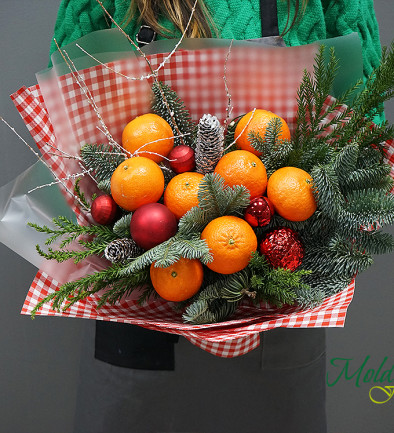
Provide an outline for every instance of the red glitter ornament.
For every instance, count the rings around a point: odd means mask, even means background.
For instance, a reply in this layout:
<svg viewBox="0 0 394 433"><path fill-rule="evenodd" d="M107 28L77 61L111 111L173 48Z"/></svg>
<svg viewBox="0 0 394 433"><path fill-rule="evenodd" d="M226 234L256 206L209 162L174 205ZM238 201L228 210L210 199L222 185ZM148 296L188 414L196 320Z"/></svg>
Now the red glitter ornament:
<svg viewBox="0 0 394 433"><path fill-rule="evenodd" d="M270 223L271 218L274 213L274 208L272 204L267 197L257 197L250 202L249 206L245 209L244 219L253 227L262 227Z"/></svg>
<svg viewBox="0 0 394 433"><path fill-rule="evenodd" d="M118 211L118 206L110 195L102 195L97 197L96 197L92 203L91 208L91 214L93 219L97 224L106 225L110 224L114 221Z"/></svg>
<svg viewBox="0 0 394 433"><path fill-rule="evenodd" d="M293 271L301 264L304 256L304 248L296 232L289 228L282 227L268 232L260 245L260 251L274 268L279 268L279 267Z"/></svg>
<svg viewBox="0 0 394 433"><path fill-rule="evenodd" d="M193 171L195 167L195 154L194 150L190 147L185 145L180 145L175 147L174 147L168 156L170 166L174 172L178 174L186 172Z"/></svg>
<svg viewBox="0 0 394 433"><path fill-rule="evenodd" d="M159 203L149 203L141 206L133 213L130 224L130 230L131 236L137 245L146 250L150 249L159 244L167 240L176 234L177 230L177 220L173 213L165 206Z"/></svg>

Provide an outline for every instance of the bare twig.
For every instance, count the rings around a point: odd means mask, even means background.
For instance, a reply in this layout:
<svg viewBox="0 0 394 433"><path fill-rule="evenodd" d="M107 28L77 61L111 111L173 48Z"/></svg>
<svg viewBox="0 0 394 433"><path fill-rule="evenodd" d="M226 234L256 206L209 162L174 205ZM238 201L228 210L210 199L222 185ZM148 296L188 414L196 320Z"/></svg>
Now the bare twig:
<svg viewBox="0 0 394 433"><path fill-rule="evenodd" d="M79 197L74 194L68 187L64 181L58 177L50 165L43 159L41 155L40 155L28 144L26 140L23 139L20 135L4 118L0 116L0 120L23 142L33 153L37 158L39 162L40 162L46 166L50 171L57 181L56 183L60 183L64 188L77 202L82 209L87 209L85 205L80 201Z"/></svg>
<svg viewBox="0 0 394 433"><path fill-rule="evenodd" d="M104 121L95 102L94 98L80 73L78 71L68 54L65 50L61 50L55 38L55 43L58 48L60 53L74 78L75 81L78 85L92 107L101 125L102 125L103 131L107 138L109 143L122 150L122 148L113 138Z"/></svg>
<svg viewBox="0 0 394 433"><path fill-rule="evenodd" d="M174 117L172 110L171 110L166 97L162 88L162 86L157 77L159 72L165 65L170 59L174 53L175 53L185 37L194 15L198 0L195 0L188 22L182 34L180 39L173 49L165 58L161 63L156 70L153 70L152 66L149 60L146 55L130 37L116 22L106 9L103 4L100 0L96 0L99 4L105 13L111 21L117 28L127 39L145 60L152 74L147 76L143 78L153 78L158 85L161 96L170 116L176 132L180 137L182 144L185 144L180 130ZM113 71L117 73L114 69Z"/></svg>
<svg viewBox="0 0 394 433"><path fill-rule="evenodd" d="M244 132L250 123L255 114L256 108L254 108L250 117L248 120L248 121L242 130L236 138L235 138L233 142L228 145L224 151L225 152L236 143L236 142L239 138Z"/></svg>
<svg viewBox="0 0 394 433"><path fill-rule="evenodd" d="M226 94L228 99L228 103L226 109L226 117L224 122L224 126L226 127L231 115L232 111L233 111L232 100L227 81L227 65L228 61L231 51L233 43L233 39L232 39L227 53L224 65L224 72L223 77L225 88Z"/></svg>
<svg viewBox="0 0 394 433"><path fill-rule="evenodd" d="M38 186L28 191L28 194L40 189L47 187L48 187L59 184L59 183L62 184L62 181L65 181L82 177L86 174L87 174L93 169L88 169L90 170L84 170L83 172L79 173L71 174L63 178L58 178L57 180L50 183Z"/></svg>

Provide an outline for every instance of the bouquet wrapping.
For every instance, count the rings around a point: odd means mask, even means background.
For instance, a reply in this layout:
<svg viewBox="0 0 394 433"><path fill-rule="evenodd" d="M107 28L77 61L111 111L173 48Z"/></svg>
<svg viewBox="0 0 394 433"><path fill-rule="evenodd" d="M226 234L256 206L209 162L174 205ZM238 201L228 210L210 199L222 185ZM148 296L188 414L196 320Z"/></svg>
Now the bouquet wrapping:
<svg viewBox="0 0 394 433"><path fill-rule="evenodd" d="M52 183L47 169L38 163L10 184L2 188L0 197L3 210L0 226L2 241L39 267L22 309L22 314L30 314L41 300L65 283L106 268L109 263L104 257L90 256L76 265L71 260L61 263L45 262L32 250L35 244L43 241L41 235L24 226L27 221L50 226L52 218L63 215L76 219L80 225L89 225L93 220L70 192L83 169L77 157L83 144L105 143L108 131L116 142L120 142L123 128L133 118L149 111L151 100L151 80L137 78L150 76L151 71L145 59L129 52L115 30L99 32L92 45L92 35L81 39L76 46L66 47L65 54L55 54L53 68L37 75L38 84L28 88L24 86L11 96L45 161L62 185L61 192L55 187L39 188L28 194L28 189ZM189 110L193 121L197 122L206 113L214 114L222 124L232 119L261 106L285 119L292 133L295 129L297 112L297 92L305 70L312 72L319 44L289 48L266 46L255 41L233 44L229 50L230 41L187 41L175 50L166 42L156 43L156 52L147 53L151 69L157 72L157 78L176 91ZM222 357L234 357L244 354L260 345L259 333L278 327L344 327L347 309L353 297L354 280L346 289L327 298L318 307L305 309L298 305L277 307L264 303L257 306L244 299L229 320L199 325L185 324L172 302L149 298L142 304L138 302L138 291L97 309L101 292L75 302L66 310L54 310L45 303L36 315L58 315L128 323L159 331L182 335L200 348ZM339 93L362 75L361 49L356 34L331 41L340 59L340 73L334 84L333 94L327 101L327 110L335 101L335 91ZM83 193L88 197L99 190L86 174L79 185ZM345 108L339 106L324 119L328 123ZM388 146L387 160L393 165L393 146Z"/></svg>

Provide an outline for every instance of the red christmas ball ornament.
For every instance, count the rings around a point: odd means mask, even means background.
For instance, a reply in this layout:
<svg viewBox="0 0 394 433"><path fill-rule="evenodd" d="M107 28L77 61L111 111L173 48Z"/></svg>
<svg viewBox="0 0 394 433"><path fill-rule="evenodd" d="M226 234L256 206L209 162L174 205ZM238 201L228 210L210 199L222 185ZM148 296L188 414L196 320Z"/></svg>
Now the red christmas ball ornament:
<svg viewBox="0 0 394 433"><path fill-rule="evenodd" d="M118 210L118 206L110 195L102 195L95 198L92 203L91 208L91 214L93 219L97 224L106 225L111 224L115 220Z"/></svg>
<svg viewBox="0 0 394 433"><path fill-rule="evenodd" d="M176 234L177 230L177 220L174 214L165 206L159 203L151 203L140 206L133 214L130 223L130 230L131 236L137 245L146 250L150 249L159 244L167 240Z"/></svg>
<svg viewBox="0 0 394 433"><path fill-rule="evenodd" d="M274 208L272 204L268 198L264 197L257 197L250 202L249 206L245 209L244 219L253 227L262 227L270 223L271 218L274 213Z"/></svg>
<svg viewBox="0 0 394 433"><path fill-rule="evenodd" d="M178 174L186 172L193 171L195 167L195 154L194 150L190 147L185 145L180 145L175 147L174 147L168 156L170 166L173 171Z"/></svg>
<svg viewBox="0 0 394 433"><path fill-rule="evenodd" d="M282 227L268 232L260 245L260 251L274 268L284 268L293 271L301 264L304 256L304 247L299 239L298 235L293 229Z"/></svg>

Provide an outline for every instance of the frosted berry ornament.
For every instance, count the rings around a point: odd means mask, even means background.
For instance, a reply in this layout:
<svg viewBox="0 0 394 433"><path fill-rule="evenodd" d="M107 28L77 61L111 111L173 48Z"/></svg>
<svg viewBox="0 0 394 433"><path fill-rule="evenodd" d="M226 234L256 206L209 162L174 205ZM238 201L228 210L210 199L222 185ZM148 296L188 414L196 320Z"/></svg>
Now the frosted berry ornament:
<svg viewBox="0 0 394 433"><path fill-rule="evenodd" d="M93 219L97 224L106 225L111 224L115 219L117 215L118 211L118 206L110 195L106 194L105 195L101 195L95 198L92 203L91 208L91 214Z"/></svg>
<svg viewBox="0 0 394 433"><path fill-rule="evenodd" d="M180 145L175 147L174 147L168 156L170 166L173 171L178 174L186 172L193 171L195 167L195 154L194 150L190 147L185 145Z"/></svg>

